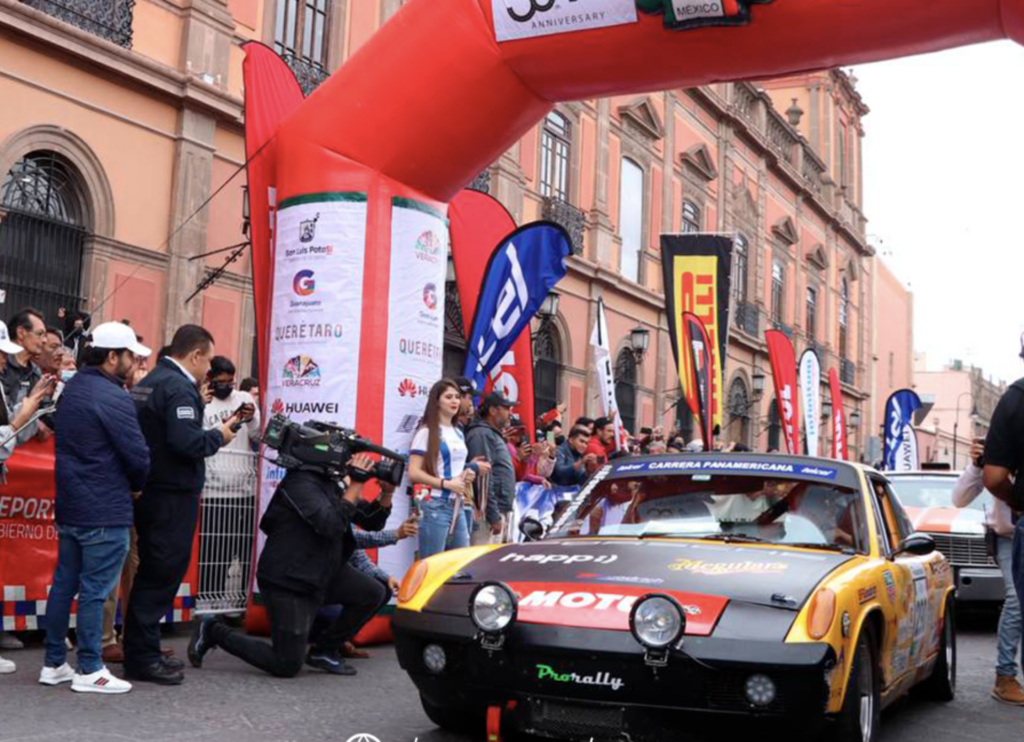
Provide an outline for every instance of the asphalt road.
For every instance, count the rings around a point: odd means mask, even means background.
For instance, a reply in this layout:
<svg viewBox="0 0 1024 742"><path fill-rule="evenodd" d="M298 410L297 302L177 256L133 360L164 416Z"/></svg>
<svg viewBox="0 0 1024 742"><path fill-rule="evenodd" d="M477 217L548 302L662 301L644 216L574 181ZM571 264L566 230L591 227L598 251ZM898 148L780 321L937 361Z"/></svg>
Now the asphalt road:
<svg viewBox="0 0 1024 742"><path fill-rule="evenodd" d="M370 660L358 661L359 675L354 678L334 678L310 671L290 681L271 678L218 651L210 655L201 671L189 669L185 685L168 689L139 683L129 695L105 697L75 694L67 688L45 688L36 683L43 650L34 648L4 654L20 664L16 675L0 676L0 740L22 740L34 742L114 742L121 740L200 742L345 742L355 735L370 734L382 742L482 742L484 737L461 736L440 731L432 725L421 710L413 685L400 670L390 647L378 647ZM965 740L1019 740L1024 732L1024 709L1003 706L991 699L995 639L992 619L961 621L959 691L955 703L937 704L911 699L901 702L883 714L883 742L951 742ZM167 641L183 657L186 641L184 635ZM700 742L708 737L679 737Z"/></svg>

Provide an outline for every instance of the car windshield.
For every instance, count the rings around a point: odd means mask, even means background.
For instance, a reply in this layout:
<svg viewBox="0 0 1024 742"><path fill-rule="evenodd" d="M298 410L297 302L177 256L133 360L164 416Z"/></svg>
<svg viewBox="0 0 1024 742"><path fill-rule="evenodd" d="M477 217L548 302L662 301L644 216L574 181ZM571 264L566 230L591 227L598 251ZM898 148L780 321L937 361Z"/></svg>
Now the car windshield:
<svg viewBox="0 0 1024 742"><path fill-rule="evenodd" d="M955 507L953 503L953 490L957 480L952 477L893 477L890 481L903 507L920 508L950 508ZM965 508L982 512L990 512L994 507L994 500L988 492L983 492Z"/></svg>
<svg viewBox="0 0 1024 742"><path fill-rule="evenodd" d="M636 537L669 536L728 541L812 546L868 553L869 541L863 499L859 492L829 484L781 478L750 477L731 475L686 474L605 480L583 492L556 521L548 536L562 538L580 536Z"/></svg>

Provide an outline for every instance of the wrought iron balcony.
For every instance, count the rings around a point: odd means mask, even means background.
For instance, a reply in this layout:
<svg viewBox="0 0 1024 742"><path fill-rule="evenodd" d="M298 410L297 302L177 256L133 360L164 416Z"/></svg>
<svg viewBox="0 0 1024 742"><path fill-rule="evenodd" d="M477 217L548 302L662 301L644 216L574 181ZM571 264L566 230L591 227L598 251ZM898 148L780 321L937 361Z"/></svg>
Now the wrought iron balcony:
<svg viewBox="0 0 1024 742"><path fill-rule="evenodd" d="M792 327L784 323L776 322L774 324L774 329L782 332L787 338L792 339L794 336L794 331Z"/></svg>
<svg viewBox="0 0 1024 742"><path fill-rule="evenodd" d="M291 69L295 75L301 89L307 97L321 84L329 77L330 73L319 65L305 58L286 53L282 58Z"/></svg>
<svg viewBox="0 0 1024 742"><path fill-rule="evenodd" d="M467 187L468 189L477 191L486 194L490 193L491 171L486 169L477 175L474 179Z"/></svg>
<svg viewBox="0 0 1024 742"><path fill-rule="evenodd" d="M99 37L126 48L131 48L132 44L134 0L21 0L24 4Z"/></svg>
<svg viewBox="0 0 1024 742"><path fill-rule="evenodd" d="M737 304L734 316L734 324L740 329L752 337L759 337L760 333L760 313L756 306L752 304L742 302Z"/></svg>
<svg viewBox="0 0 1024 742"><path fill-rule="evenodd" d="M840 378L841 382L852 386L856 386L856 365L847 359L843 358L840 361Z"/></svg>
<svg viewBox="0 0 1024 742"><path fill-rule="evenodd" d="M542 218L556 223L564 227L570 235L574 254L579 255L583 253L583 241L585 221L585 215L583 211L559 199L552 197L545 197L543 201Z"/></svg>

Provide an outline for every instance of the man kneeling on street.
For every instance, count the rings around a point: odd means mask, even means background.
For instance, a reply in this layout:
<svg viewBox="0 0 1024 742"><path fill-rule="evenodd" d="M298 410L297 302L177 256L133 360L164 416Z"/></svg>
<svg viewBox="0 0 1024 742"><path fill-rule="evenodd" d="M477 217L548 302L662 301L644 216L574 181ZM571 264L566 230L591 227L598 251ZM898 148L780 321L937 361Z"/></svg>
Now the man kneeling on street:
<svg viewBox="0 0 1024 742"><path fill-rule="evenodd" d="M216 617L205 617L196 623L187 654L193 666L201 667L204 656L216 646L252 665L278 677L295 677L305 663L334 675L355 675L356 669L346 664L341 650L385 601L386 587L348 562L356 547L353 524L372 532L384 529L391 507L361 500L363 485L356 473L369 471L374 464L367 456L357 455L351 460L352 481L340 483L318 470L305 468L290 470L278 487L259 526L268 537L257 567L257 579L271 625L271 644L231 628ZM343 605L341 616L317 638L315 645L306 653L310 629L321 605ZM394 487L380 483L385 492Z"/></svg>

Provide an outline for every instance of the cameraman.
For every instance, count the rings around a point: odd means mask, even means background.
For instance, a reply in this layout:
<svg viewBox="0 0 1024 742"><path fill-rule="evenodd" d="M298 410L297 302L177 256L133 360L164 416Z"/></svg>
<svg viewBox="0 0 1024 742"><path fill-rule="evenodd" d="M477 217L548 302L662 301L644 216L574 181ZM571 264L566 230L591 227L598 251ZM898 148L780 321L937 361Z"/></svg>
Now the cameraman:
<svg viewBox="0 0 1024 742"><path fill-rule="evenodd" d="M342 659L341 648L384 601L385 587L380 582L347 563L356 546L353 524L374 532L384 528L391 508L361 500L364 476L353 476L347 487L333 478L323 467L303 466L289 471L276 490L260 525L267 538L257 569L257 577L271 626L271 644L229 627L216 616L203 617L195 626L188 650L190 663L198 669L209 650L218 647L252 665L278 677L295 677L305 662L336 675L353 675L357 672ZM306 655L309 631L321 605L342 604L345 610ZM353 474L370 470L374 463L364 455L355 455L349 463ZM394 488L381 481L381 487L387 493Z"/></svg>

